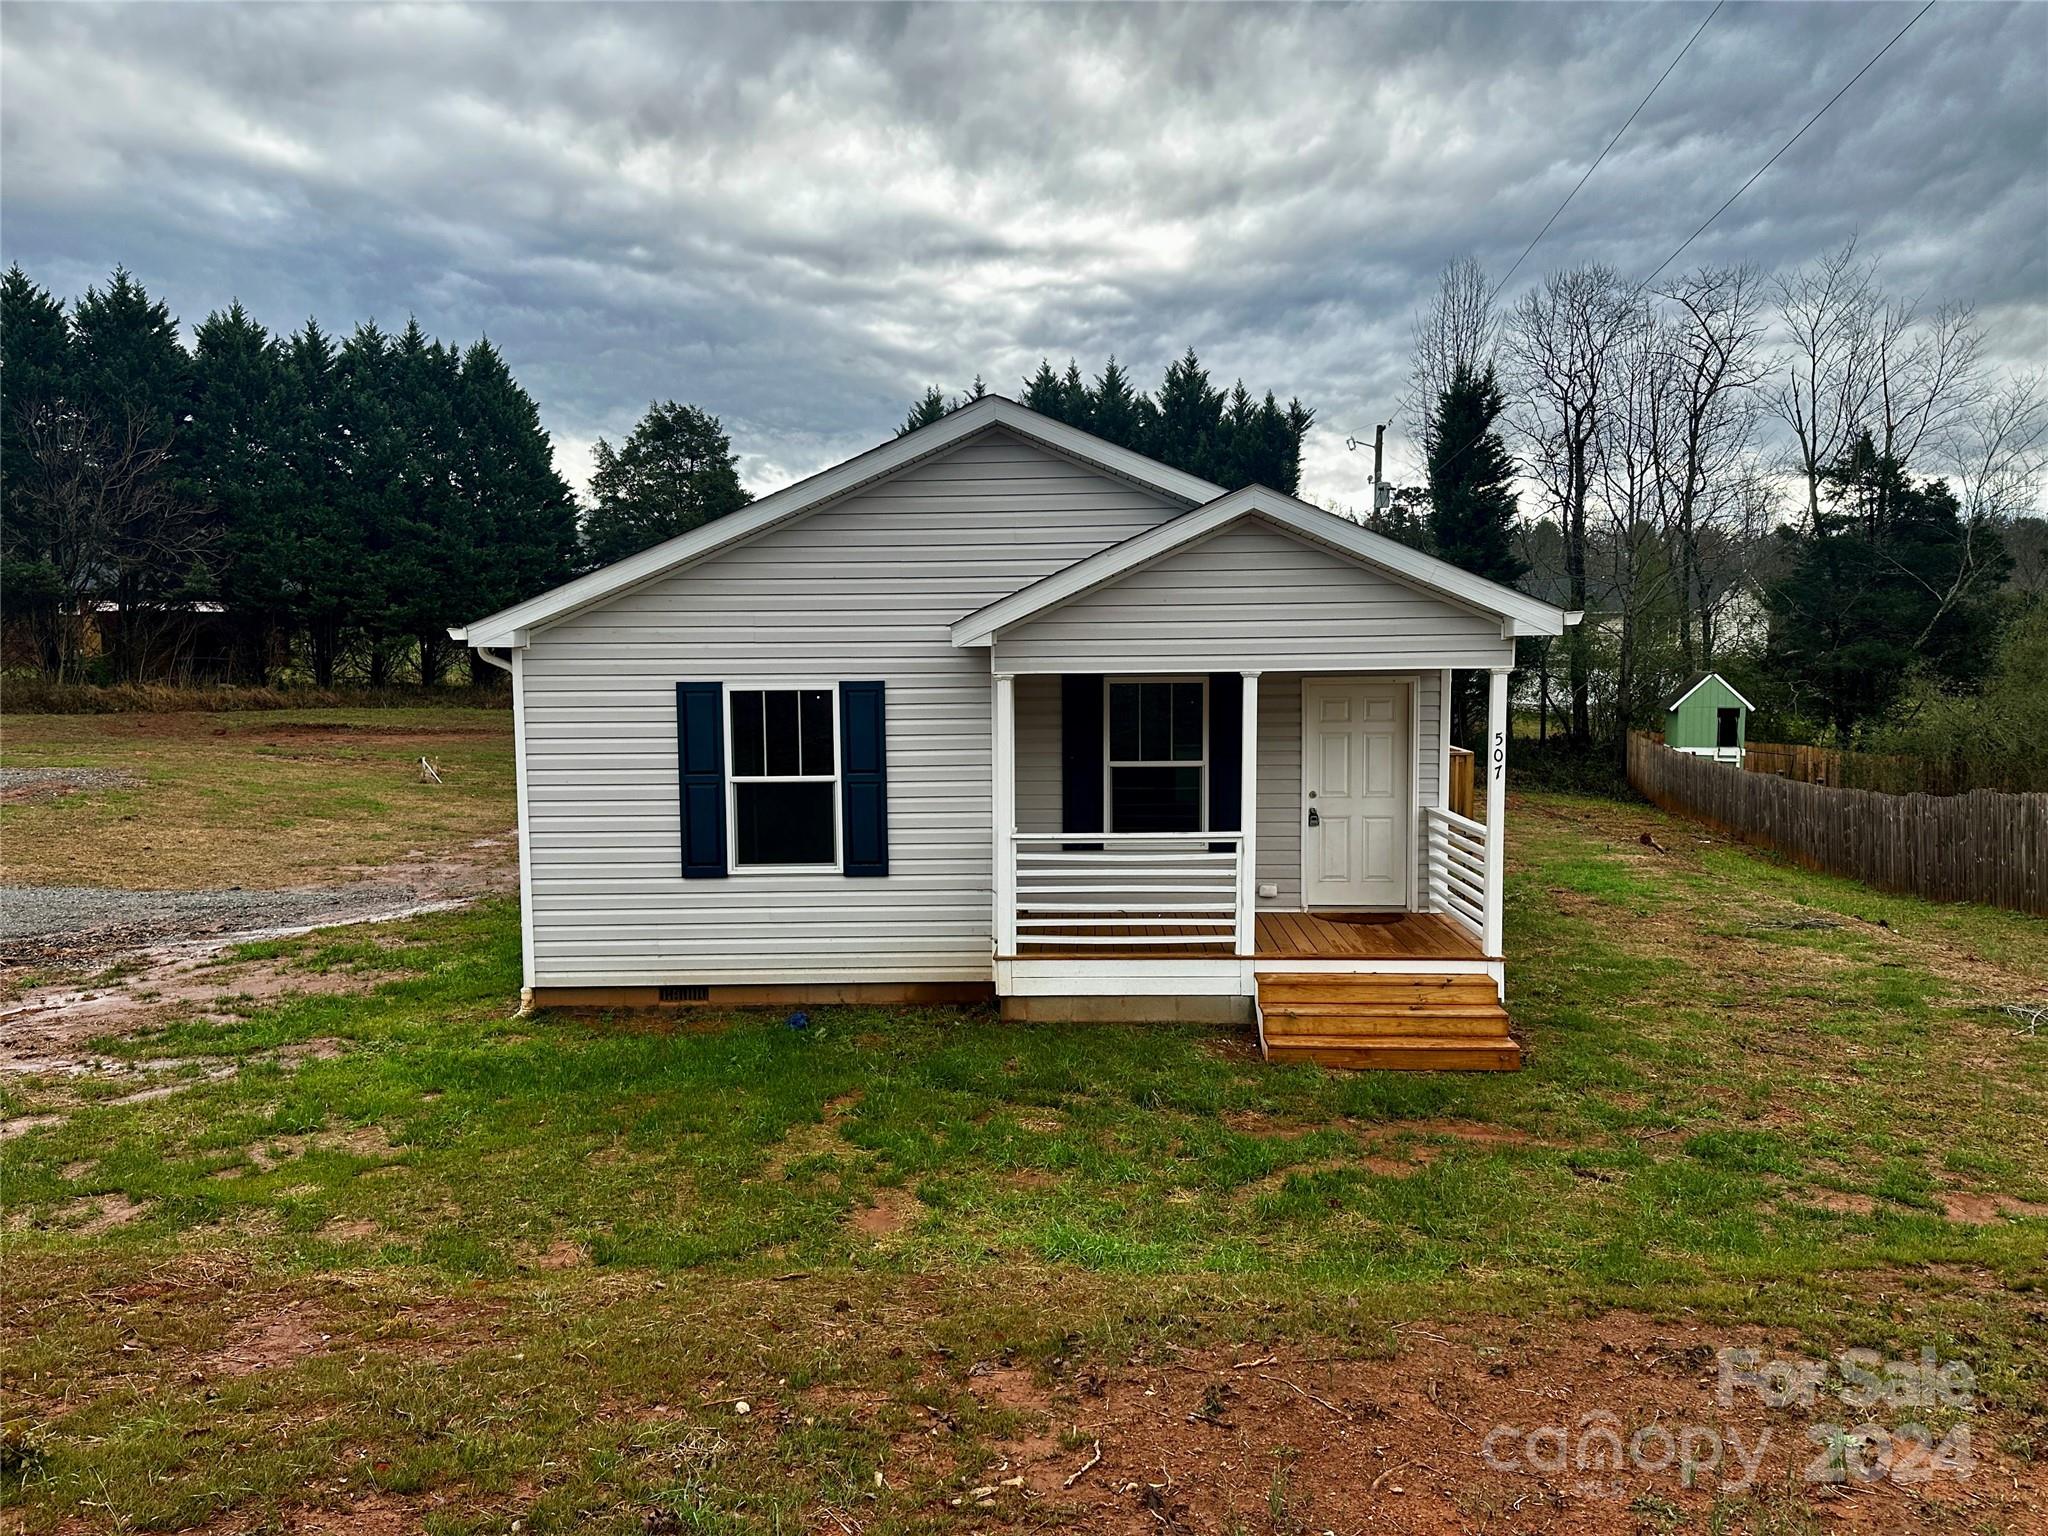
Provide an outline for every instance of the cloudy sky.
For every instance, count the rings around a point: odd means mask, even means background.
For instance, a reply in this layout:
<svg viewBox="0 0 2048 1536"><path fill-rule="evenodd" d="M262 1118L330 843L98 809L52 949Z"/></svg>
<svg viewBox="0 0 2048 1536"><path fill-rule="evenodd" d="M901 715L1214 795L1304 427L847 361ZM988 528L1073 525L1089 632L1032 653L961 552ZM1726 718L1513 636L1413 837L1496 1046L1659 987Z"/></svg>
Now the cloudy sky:
<svg viewBox="0 0 2048 1536"><path fill-rule="evenodd" d="M69 295L124 262L188 323L237 296L269 325L420 322L447 340L490 334L540 403L564 470L580 486L594 438L622 436L653 397L692 400L724 418L754 488L768 489L885 438L925 384L1016 391L1038 357L1124 358L1147 385L1189 343L1222 379L1300 396L1319 410L1304 488L1322 501L1362 506L1370 464L1343 444L1394 413L1405 382L1410 319L1446 259L1469 252L1502 273L1710 9L1709 0L1665 4L1191 8L319 6L0 6L0 254ZM1978 304L2004 367L2048 360L2048 6L1943 1L1685 257L1790 266L1857 235L1897 291ZM1646 274L1908 20L1912 5L1727 4L1515 280L1589 258Z"/></svg>

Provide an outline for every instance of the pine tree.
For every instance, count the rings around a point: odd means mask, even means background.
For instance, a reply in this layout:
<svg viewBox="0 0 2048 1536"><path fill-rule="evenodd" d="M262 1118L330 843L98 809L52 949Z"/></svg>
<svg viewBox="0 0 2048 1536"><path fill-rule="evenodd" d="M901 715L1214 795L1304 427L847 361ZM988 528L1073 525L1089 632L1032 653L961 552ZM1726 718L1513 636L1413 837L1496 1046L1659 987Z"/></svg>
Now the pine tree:
<svg viewBox="0 0 2048 1536"><path fill-rule="evenodd" d="M316 321L311 319L285 342L280 363L280 489L288 508L281 520L290 548L292 610L295 623L303 628L314 683L323 689L333 686L345 634L351 621L363 554L362 539L344 504L347 470L336 347Z"/></svg>
<svg viewBox="0 0 2048 1536"><path fill-rule="evenodd" d="M190 607L209 593L212 579L204 563L209 530L198 516L180 455L190 442L181 436L191 360L180 344L178 322L119 266L103 290L91 286L72 308L73 387L68 393L91 440L88 471L98 478L101 527L97 556L102 576L100 598L113 605L102 626L115 676L132 681L171 661L188 628Z"/></svg>
<svg viewBox="0 0 2048 1536"><path fill-rule="evenodd" d="M1228 464L1219 464L1224 396L1210 387L1208 374L1200 364L1192 347L1181 358L1169 366L1155 398L1158 415L1145 450L1154 458L1206 479L1215 479L1219 469L1228 474Z"/></svg>
<svg viewBox="0 0 2048 1536"><path fill-rule="evenodd" d="M1496 428L1506 405L1491 364L1479 372L1461 361L1437 400L1425 441L1430 544L1435 555L1475 574L1512 587L1528 569L1513 545L1518 502L1513 487L1514 465ZM1458 674L1452 700L1452 734L1460 744L1471 745L1485 674L1468 670Z"/></svg>
<svg viewBox="0 0 2048 1536"><path fill-rule="evenodd" d="M554 465L552 446L533 398L519 385L499 352L486 338L471 345L460 359L460 387L463 457L461 466L463 542L474 560L468 606L456 616L474 617L499 610L556 586L573 576L580 557L578 519L574 496ZM488 663L472 657L472 678L482 682L495 675Z"/></svg>
<svg viewBox="0 0 2048 1536"><path fill-rule="evenodd" d="M952 409L942 391L936 385L928 387L926 392L913 406L897 432L898 437L939 421Z"/></svg>
<svg viewBox="0 0 2048 1536"><path fill-rule="evenodd" d="M752 499L739 480L737 461L718 419L696 407L671 401L652 406L617 452L601 438L590 486L591 506L582 527L586 554L591 565L603 566L739 509Z"/></svg>
<svg viewBox="0 0 2048 1536"><path fill-rule="evenodd" d="M62 301L30 280L17 263L0 280L0 438L0 587L12 616L28 619L45 669L58 675L68 658L70 634L64 621L65 600L77 586L79 552L60 548L60 527L38 485L38 462L67 411L73 365L71 336Z"/></svg>
<svg viewBox="0 0 2048 1536"><path fill-rule="evenodd" d="M1112 354L1097 379L1089 400L1089 414L1092 430L1099 436L1120 446L1136 448L1143 428L1143 416L1138 394L1131 384L1129 376Z"/></svg>
<svg viewBox="0 0 2048 1536"><path fill-rule="evenodd" d="M349 591L335 595L344 601L350 632L365 654L367 680L372 687L389 683L397 646L407 637L412 585L419 579L416 552L408 547L409 525L405 500L406 427L399 414L391 341L372 320L360 323L336 355L334 396L339 429L336 510L341 527L354 529L360 559Z"/></svg>
<svg viewBox="0 0 2048 1536"><path fill-rule="evenodd" d="M1052 367L1048 359L1042 359L1039 369L1025 381L1025 387L1020 403L1030 410L1054 419L1063 419L1064 393L1060 376Z"/></svg>
<svg viewBox="0 0 2048 1536"><path fill-rule="evenodd" d="M1975 685L1990 661L1998 618L1997 591L2011 565L1995 526L1967 524L1953 491L1938 479L1915 483L1899 461L1879 452L1867 430L1823 477L1824 497L1812 529L1780 529L1778 555L1784 574L1768 593L1771 617L1767 667L1793 690L1794 708L1820 715L1844 739L1881 717L1894 703L1911 670L1952 685Z"/></svg>
<svg viewBox="0 0 2048 1536"><path fill-rule="evenodd" d="M195 332L186 467L203 516L214 530L213 563L215 591L232 632L234 674L243 682L261 686L269 681L275 640L288 628L293 604L293 553L281 436L287 423L279 347L236 301L227 310L211 313Z"/></svg>

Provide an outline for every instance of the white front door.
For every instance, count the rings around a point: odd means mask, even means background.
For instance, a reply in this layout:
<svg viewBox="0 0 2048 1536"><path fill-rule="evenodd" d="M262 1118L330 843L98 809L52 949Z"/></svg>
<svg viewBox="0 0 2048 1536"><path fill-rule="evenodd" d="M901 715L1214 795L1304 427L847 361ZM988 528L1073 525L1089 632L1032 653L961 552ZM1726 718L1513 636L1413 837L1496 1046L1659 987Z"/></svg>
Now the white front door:
<svg viewBox="0 0 2048 1536"><path fill-rule="evenodd" d="M1406 908L1410 894L1411 833L1409 712L1407 682L1313 678L1304 680L1304 898L1308 908L1370 907Z"/></svg>

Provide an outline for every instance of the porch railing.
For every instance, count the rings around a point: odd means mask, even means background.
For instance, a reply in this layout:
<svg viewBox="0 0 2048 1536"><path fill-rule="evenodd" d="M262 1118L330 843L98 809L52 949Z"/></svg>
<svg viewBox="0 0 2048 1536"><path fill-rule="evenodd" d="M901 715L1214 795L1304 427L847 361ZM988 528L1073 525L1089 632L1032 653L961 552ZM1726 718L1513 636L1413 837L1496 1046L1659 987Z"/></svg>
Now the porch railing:
<svg viewBox="0 0 2048 1536"><path fill-rule="evenodd" d="M1234 832L1163 833L1014 833L1011 838L1010 900L1006 933L998 934L999 953L1021 956L1071 950L1141 948L1180 949L1221 959L1240 952L1241 915L1249 909L1241 879L1242 835Z"/></svg>
<svg viewBox="0 0 2048 1536"><path fill-rule="evenodd" d="M1487 873L1489 829L1486 825L1443 807L1428 808L1426 879L1429 906L1458 922L1484 943L1487 936Z"/></svg>

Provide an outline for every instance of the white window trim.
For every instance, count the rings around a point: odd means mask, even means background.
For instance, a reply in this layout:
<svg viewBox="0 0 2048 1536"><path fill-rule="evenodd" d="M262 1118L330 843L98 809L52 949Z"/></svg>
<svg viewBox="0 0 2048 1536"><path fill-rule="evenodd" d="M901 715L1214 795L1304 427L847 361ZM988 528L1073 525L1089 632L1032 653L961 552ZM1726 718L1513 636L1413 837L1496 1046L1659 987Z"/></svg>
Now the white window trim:
<svg viewBox="0 0 2048 1536"><path fill-rule="evenodd" d="M728 868L731 875L763 876L843 873L843 845L844 833L840 784L842 772L840 700L837 682L813 679L797 681L784 680L722 684L722 705L727 746L725 784L725 799L730 851ZM830 700L832 772L828 781L832 784L833 858L829 863L789 864L745 864L740 861L738 843L737 790L740 784L826 783L825 775L740 775L736 769L735 735L731 712L734 693L802 692L823 690Z"/></svg>
<svg viewBox="0 0 2048 1536"><path fill-rule="evenodd" d="M1102 734L1104 758L1103 771L1104 830L1114 831L1116 827L1114 803L1114 768L1176 768L1199 767L1199 823L1194 831L1209 832L1210 728L1211 724L1209 678L1205 675L1142 674L1107 676L1104 680ZM1165 683L1184 684L1192 681L1199 684L1202 698L1201 757L1198 764L1182 759L1155 759L1117 760L1113 753L1111 695L1115 685L1137 683Z"/></svg>

